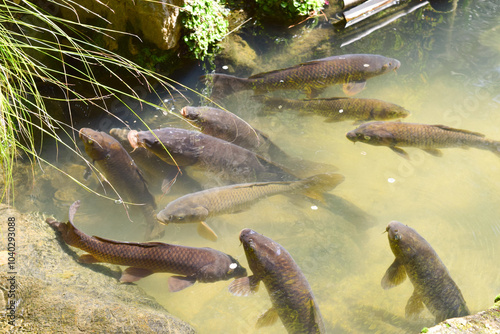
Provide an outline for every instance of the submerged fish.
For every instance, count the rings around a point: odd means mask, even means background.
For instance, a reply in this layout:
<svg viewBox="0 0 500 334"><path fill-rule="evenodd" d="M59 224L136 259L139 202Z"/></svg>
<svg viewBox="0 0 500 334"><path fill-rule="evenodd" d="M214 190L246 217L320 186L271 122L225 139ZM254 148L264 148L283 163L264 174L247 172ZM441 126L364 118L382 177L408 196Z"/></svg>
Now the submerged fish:
<svg viewBox="0 0 500 334"><path fill-rule="evenodd" d="M396 258L383 277L381 283L383 289L389 289L402 283L408 276L414 287L414 291L407 303L405 312L407 317L420 314L425 305L436 318L436 324L449 318L465 316L469 314L468 308L459 288L450 276L448 271L430 244L413 229L397 221L391 221L387 227L388 237L390 246Z"/></svg>
<svg viewBox="0 0 500 334"><path fill-rule="evenodd" d="M336 167L332 165L315 162L290 156L282 150L269 139L269 137L251 126L248 123L232 113L221 109L209 107L195 107L187 106L182 109L181 113L189 122L198 127L202 133L219 138L252 151L265 158L282 166L284 166L296 176L303 178L311 175L336 171Z"/></svg>
<svg viewBox="0 0 500 334"><path fill-rule="evenodd" d="M240 240L243 245L249 266L254 275L237 279L230 284L229 291L233 294L239 296L245 296L258 290L260 280L264 283L272 302L272 308L265 313L258 319L257 327L267 326L273 324L279 316L287 331L292 334L305 333L325 333L324 323L310 286L300 269L286 249L274 241L250 229L243 229L240 233Z"/></svg>
<svg viewBox="0 0 500 334"><path fill-rule="evenodd" d="M183 196L171 202L161 211L157 215L158 220L164 224L173 223L200 223L198 230L201 235L208 239L215 241L217 238L216 234L206 225L205 220L210 217L222 214L238 212L247 209L251 205L266 197L286 193L302 193L309 197L322 200L322 193L334 188L344 180L343 175L331 173L316 175L299 181L281 182L263 182L239 184L209 189Z"/></svg>
<svg viewBox="0 0 500 334"><path fill-rule="evenodd" d="M130 131L129 138L132 147L144 147L153 152L167 163L182 166L192 166L213 174L223 180L234 183L279 180L296 180L296 177L281 167L262 158L255 153L226 141L198 132L174 128L163 128L152 131L147 131Z"/></svg>
<svg viewBox="0 0 500 334"><path fill-rule="evenodd" d="M399 147L416 147L421 149L430 154L437 156L443 156L439 148L459 147L464 148L472 147L491 151L500 157L500 141L496 141L485 138L483 134L472 132L467 130L457 129L442 125L432 125L412 123L392 122L371 122L360 125L358 128L347 133L347 138L354 142L358 141L377 146L387 146L403 157L408 158L408 154Z"/></svg>
<svg viewBox="0 0 500 334"><path fill-rule="evenodd" d="M352 120L359 122L363 122L373 120L386 120L407 117L410 113L402 107L395 104L375 99L349 98L327 98L305 99L299 100L275 97L262 96L258 96L258 100L262 102L266 108L278 111L289 109L296 110L304 114L317 114L326 117L325 122L338 122Z"/></svg>
<svg viewBox="0 0 500 334"><path fill-rule="evenodd" d="M401 63L397 60L378 55L366 54L349 54L347 55L334 56L310 61L288 68L257 74L247 78L239 78L234 76L222 74L207 74L201 78L206 82L210 82L214 85L212 91L214 96L220 97L244 90L253 90L257 95L278 90L303 90L309 98L317 96L326 87L336 84L343 84L344 92L348 95L354 95L363 90L367 79L393 71L399 68Z"/></svg>
<svg viewBox="0 0 500 334"><path fill-rule="evenodd" d="M149 191L145 180L142 175L141 171L127 152L117 140L108 134L87 128L82 128L79 132L79 137L83 141L87 155L97 164L99 168L104 174L107 180L118 194L123 196L125 201L131 202L140 206L146 220L148 228L145 238L148 239L160 237L164 234L164 227L158 224L154 219L156 206L155 200Z"/></svg>
<svg viewBox="0 0 500 334"><path fill-rule="evenodd" d="M170 276L169 281L169 291L176 292L193 285L196 281L206 283L246 276L246 269L239 264L232 256L210 248L198 248L174 245L157 242L142 243L122 242L87 235L74 227L73 222L74 215L79 205L79 200L71 206L69 221L65 223L56 221L52 218L46 219L47 223L60 232L66 244L88 252L80 257L79 261L83 263L109 263L118 265L129 266L122 274L120 282L134 282L155 273L170 273L183 276Z"/></svg>

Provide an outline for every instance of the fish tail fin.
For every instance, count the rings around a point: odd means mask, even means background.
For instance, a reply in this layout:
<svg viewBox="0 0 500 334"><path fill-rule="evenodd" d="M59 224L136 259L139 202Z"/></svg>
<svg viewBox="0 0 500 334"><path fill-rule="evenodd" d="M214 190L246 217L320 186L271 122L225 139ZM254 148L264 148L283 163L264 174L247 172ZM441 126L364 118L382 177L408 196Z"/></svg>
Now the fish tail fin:
<svg viewBox="0 0 500 334"><path fill-rule="evenodd" d="M489 145L491 152L495 154L498 157L500 157L500 141L492 141L490 145Z"/></svg>
<svg viewBox="0 0 500 334"><path fill-rule="evenodd" d="M229 75L223 74L213 74L208 74L200 77L200 81L204 83L211 89L210 97L217 99L240 91L252 89L251 81L245 78L241 78Z"/></svg>
<svg viewBox="0 0 500 334"><path fill-rule="evenodd" d="M336 173L325 173L323 174L317 174L302 180L305 185L303 192L308 197L324 202L323 193L327 192L333 189L338 185L343 182L345 178L343 175Z"/></svg>

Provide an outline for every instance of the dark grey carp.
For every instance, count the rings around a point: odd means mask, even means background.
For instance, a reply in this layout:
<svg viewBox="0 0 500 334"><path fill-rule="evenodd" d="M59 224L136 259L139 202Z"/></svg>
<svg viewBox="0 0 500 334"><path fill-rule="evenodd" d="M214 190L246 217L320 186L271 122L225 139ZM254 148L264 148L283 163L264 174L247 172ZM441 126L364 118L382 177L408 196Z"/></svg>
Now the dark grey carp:
<svg viewBox="0 0 500 334"><path fill-rule="evenodd" d="M163 128L152 131L129 131L129 140L133 148L140 146L149 150L166 162L173 165L194 167L230 183L236 183L264 181L298 180L295 176L283 168L268 161L251 151L223 140L198 132L175 128Z"/></svg>
<svg viewBox="0 0 500 334"><path fill-rule="evenodd" d="M367 79L397 70L401 65L398 60L378 55L366 54L348 54L346 55L334 56L310 61L288 68L256 74L248 78L239 78L234 76L222 74L208 74L202 77L203 81L213 85L211 94L215 97L221 97L245 90L253 90L257 95L278 90L297 90L304 91L309 98L319 95L324 88L337 84L343 84L344 92L348 95L354 95L364 89Z"/></svg>
<svg viewBox="0 0 500 334"><path fill-rule="evenodd" d="M95 162L106 177L107 181L112 185L119 195L123 196L125 201L131 202L139 205L145 217L148 229L145 236L146 240L153 238L160 237L164 234L164 227L158 224L154 218L156 206L155 200L149 191L141 171L131 157L117 140L108 134L87 128L82 128L79 132L79 137L83 141L87 155Z"/></svg>
<svg viewBox="0 0 500 334"><path fill-rule="evenodd" d="M308 281L300 269L286 249L276 242L250 229L243 229L240 233L240 240L243 245L249 266L252 271L253 275L235 280L230 284L229 291L236 296L246 296L258 290L259 282L263 282L267 290L273 306L258 319L257 327L268 326L273 324L279 316L289 334L298 334L305 333L309 334L326 332L321 314Z"/></svg>
<svg viewBox="0 0 500 334"><path fill-rule="evenodd" d="M407 303L405 312L407 317L419 314L423 310L424 304L435 317L436 322L440 322L449 318L466 316L470 313L460 290L451 277L447 269L430 244L413 229L397 221L391 221L387 227L388 237L391 249L395 256L395 260L389 268L382 279L381 284L384 289L389 289L402 283L408 276L414 287L414 291Z"/></svg>
<svg viewBox="0 0 500 334"><path fill-rule="evenodd" d="M407 117L410 113L402 107L395 104L380 100L374 99L350 98L327 98L305 99L298 100L276 97L260 96L256 96L257 100L263 103L265 109L274 111L295 110L305 115L319 115L325 117L325 122L338 122L352 120L356 123L377 120L388 120Z"/></svg>
<svg viewBox="0 0 500 334"><path fill-rule="evenodd" d="M392 122L371 122L360 125L358 128L347 133L345 137L354 142L358 141L372 145L379 146L387 146L395 152L403 157L408 158L408 154L399 147L414 147L419 148L430 154L437 156L442 156L442 152L438 149L457 147L465 148L472 147L490 151L500 157L500 141L497 141L485 138L483 134L466 130L453 128L443 125L431 125L414 123Z"/></svg>

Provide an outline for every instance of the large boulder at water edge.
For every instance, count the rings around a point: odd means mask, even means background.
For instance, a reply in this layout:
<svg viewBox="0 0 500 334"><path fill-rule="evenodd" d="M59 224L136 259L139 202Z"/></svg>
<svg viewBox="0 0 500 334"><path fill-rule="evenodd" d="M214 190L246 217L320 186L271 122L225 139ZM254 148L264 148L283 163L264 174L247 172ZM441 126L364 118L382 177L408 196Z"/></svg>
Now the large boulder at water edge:
<svg viewBox="0 0 500 334"><path fill-rule="evenodd" d="M144 293L138 286L118 283L120 273L115 270L110 270L108 266L92 265L92 269L77 262L75 253L68 247L59 241L55 231L45 222L45 218L37 214L22 214L6 205L0 204L1 235L0 252L0 290L2 295L0 299L0 332L5 333L130 333L195 333L194 329L187 324L169 314L152 298ZM9 217L15 217L15 263L11 268L5 261ZM15 306L15 311L10 312L7 308L13 301ZM9 324L11 312L15 316L14 325Z"/></svg>

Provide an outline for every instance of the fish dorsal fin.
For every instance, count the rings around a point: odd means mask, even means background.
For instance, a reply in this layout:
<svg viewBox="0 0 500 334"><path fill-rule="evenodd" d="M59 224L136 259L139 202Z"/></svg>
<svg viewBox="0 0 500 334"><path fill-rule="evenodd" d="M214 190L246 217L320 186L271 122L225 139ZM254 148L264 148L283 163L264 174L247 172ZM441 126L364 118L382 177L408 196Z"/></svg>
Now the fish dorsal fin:
<svg viewBox="0 0 500 334"><path fill-rule="evenodd" d="M443 125L432 125L435 127L439 128L443 130L461 133L472 135L480 137L485 137L485 135L481 133L471 131L462 129L458 129Z"/></svg>
<svg viewBox="0 0 500 334"><path fill-rule="evenodd" d="M277 310L273 307L272 307L260 316L259 317L256 324L256 328L258 328L270 326L274 324L278 320L279 316Z"/></svg>
<svg viewBox="0 0 500 334"><path fill-rule="evenodd" d="M113 240L108 239L96 236L93 236L96 240L107 243L115 244L120 245L128 245L146 248L159 247L168 247L172 245L170 245L165 243L157 242L139 243L133 242L125 242Z"/></svg>
<svg viewBox="0 0 500 334"><path fill-rule="evenodd" d="M396 286L402 283L406 278L407 274L403 264L396 258L389 268L387 270L384 276L381 281L382 288L386 290Z"/></svg>

